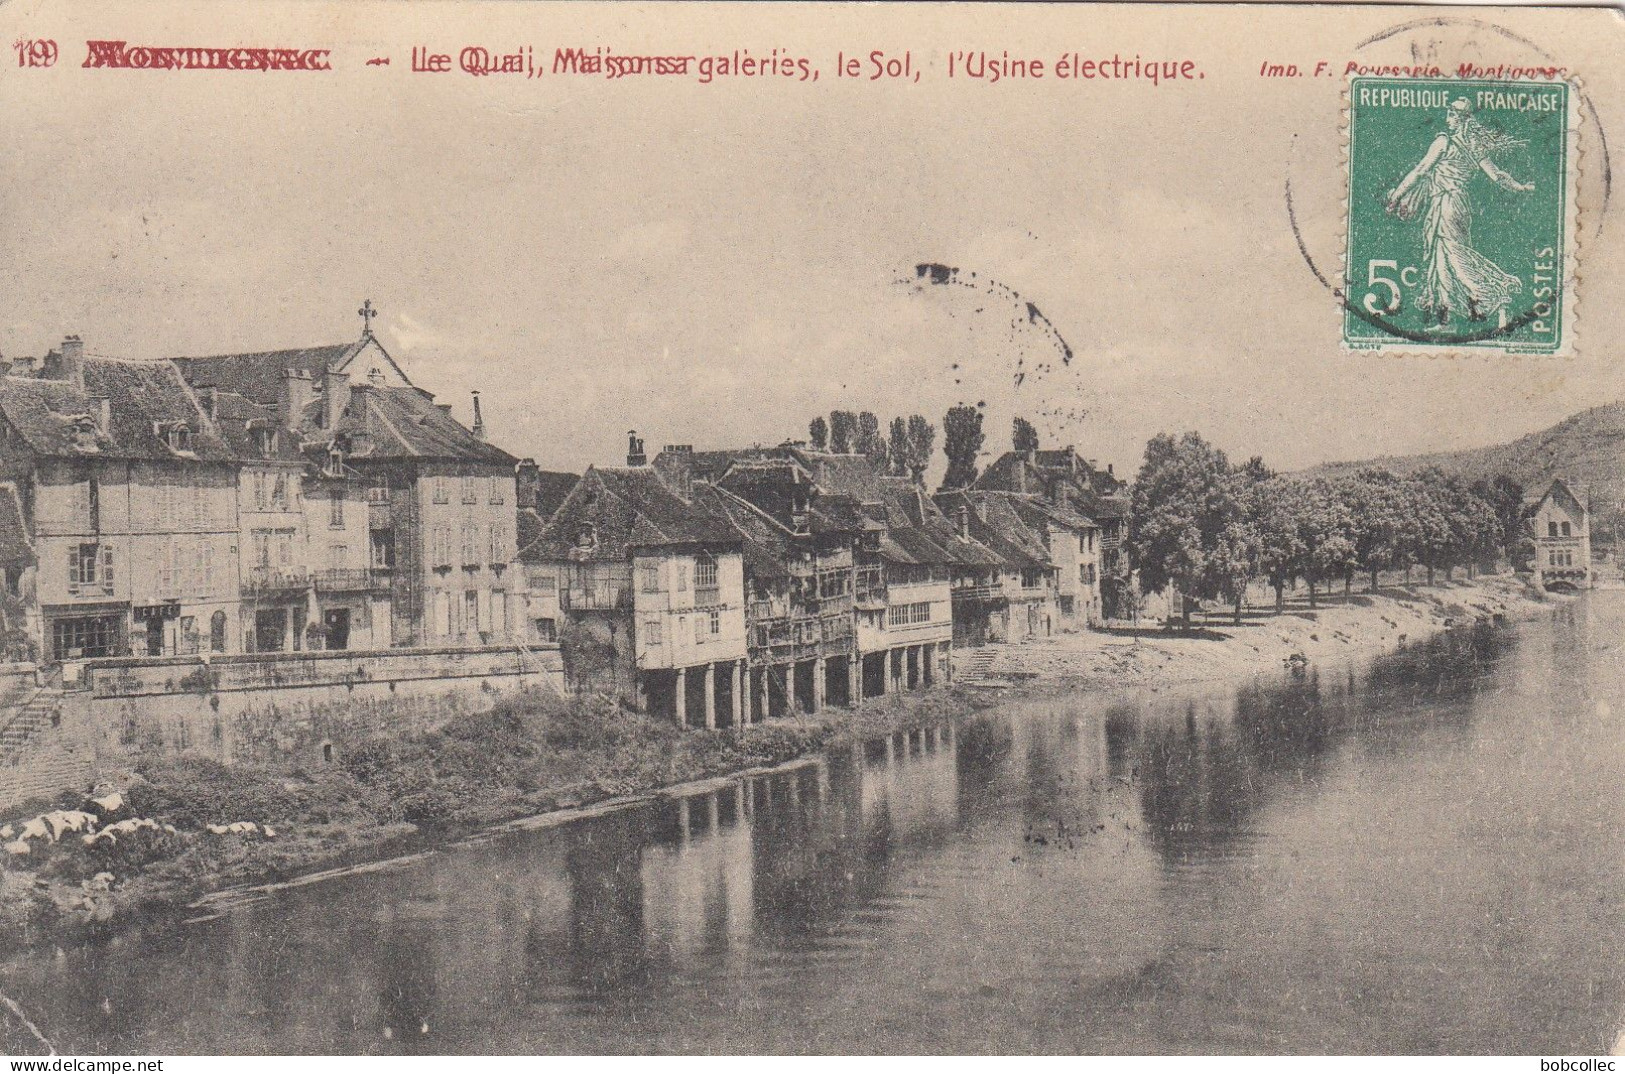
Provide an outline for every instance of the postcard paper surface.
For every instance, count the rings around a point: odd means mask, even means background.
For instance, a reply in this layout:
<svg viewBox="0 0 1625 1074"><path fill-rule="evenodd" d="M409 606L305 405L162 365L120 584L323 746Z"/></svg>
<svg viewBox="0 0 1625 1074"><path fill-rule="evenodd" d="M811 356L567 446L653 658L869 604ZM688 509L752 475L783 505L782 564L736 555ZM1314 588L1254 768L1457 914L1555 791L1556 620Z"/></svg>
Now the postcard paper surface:
<svg viewBox="0 0 1625 1074"><path fill-rule="evenodd" d="M1625 130L1625 23L1607 9L1382 6L76 2L0 1L0 535L0 1051L101 1054L614 1052L1605 1053L1619 1046L1625 957L1621 524L1625 524L1625 254L1612 167Z"/></svg>

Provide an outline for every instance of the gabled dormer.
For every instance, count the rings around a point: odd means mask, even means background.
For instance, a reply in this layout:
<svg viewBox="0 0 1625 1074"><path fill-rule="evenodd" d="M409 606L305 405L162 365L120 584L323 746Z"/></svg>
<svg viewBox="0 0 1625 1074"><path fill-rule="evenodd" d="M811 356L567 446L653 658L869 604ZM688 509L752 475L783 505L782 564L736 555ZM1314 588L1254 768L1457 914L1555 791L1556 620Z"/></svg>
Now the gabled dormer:
<svg viewBox="0 0 1625 1074"><path fill-rule="evenodd" d="M168 448L173 454L190 456L194 454L194 431L185 420L154 422L154 433Z"/></svg>

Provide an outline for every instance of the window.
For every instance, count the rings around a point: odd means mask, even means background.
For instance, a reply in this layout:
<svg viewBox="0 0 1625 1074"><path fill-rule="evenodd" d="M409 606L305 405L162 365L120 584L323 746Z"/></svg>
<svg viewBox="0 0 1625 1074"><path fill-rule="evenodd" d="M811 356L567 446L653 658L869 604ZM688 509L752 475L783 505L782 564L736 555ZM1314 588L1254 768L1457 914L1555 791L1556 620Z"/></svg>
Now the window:
<svg viewBox="0 0 1625 1074"><path fill-rule="evenodd" d="M478 592L474 590L465 591L463 604L464 622L464 634L478 633L480 626Z"/></svg>
<svg viewBox="0 0 1625 1074"><path fill-rule="evenodd" d="M660 592L658 565L648 564L638 567L640 587L640 592L650 594Z"/></svg>
<svg viewBox="0 0 1625 1074"><path fill-rule="evenodd" d="M192 436L189 427L183 423L178 423L170 427L168 434L168 443L170 448L177 453L192 451Z"/></svg>
<svg viewBox="0 0 1625 1074"><path fill-rule="evenodd" d="M344 502L342 489L331 489L329 493L329 528L343 529L345 524L344 517Z"/></svg>
<svg viewBox="0 0 1625 1074"><path fill-rule="evenodd" d="M1571 523L1566 521L1561 523L1561 534L1563 537L1567 537L1571 536Z"/></svg>
<svg viewBox="0 0 1625 1074"><path fill-rule="evenodd" d="M289 505L287 476L279 473L275 476L271 494L270 503L273 510L286 511Z"/></svg>
<svg viewBox="0 0 1625 1074"><path fill-rule="evenodd" d="M1558 537L1558 523L1554 520L1548 520L1548 537Z"/></svg>
<svg viewBox="0 0 1625 1074"><path fill-rule="evenodd" d="M371 566L375 569L388 570L394 568L395 549L392 529L371 530L370 555Z"/></svg>
<svg viewBox="0 0 1625 1074"><path fill-rule="evenodd" d="M492 631L497 634L506 634L508 614L507 609L507 594L505 590L493 590L491 594L490 625Z"/></svg>
<svg viewBox="0 0 1625 1074"><path fill-rule="evenodd" d="M94 543L84 543L69 547L69 589L76 595L100 594L107 595L113 593L113 551L111 546L104 546Z"/></svg>
<svg viewBox="0 0 1625 1074"><path fill-rule="evenodd" d="M509 558L506 541L505 528L499 523L493 523L490 527L489 534L490 554L489 563L494 566L501 566L506 564Z"/></svg>
<svg viewBox="0 0 1625 1074"><path fill-rule="evenodd" d="M463 504L475 504L478 500L476 478L472 476L463 476L462 481L462 492L461 499Z"/></svg>
<svg viewBox="0 0 1625 1074"><path fill-rule="evenodd" d="M1021 572L1021 585L1023 589L1033 589L1040 588L1043 584L1043 570L1036 568L1023 568Z"/></svg>
<svg viewBox="0 0 1625 1074"><path fill-rule="evenodd" d="M52 646L56 658L92 658L114 655L119 637L118 618L113 616L99 616L56 620L52 622Z"/></svg>
<svg viewBox="0 0 1625 1074"><path fill-rule="evenodd" d="M478 565L479 561L478 536L478 528L473 525L464 525L461 531L461 540L462 562L465 566Z"/></svg>
<svg viewBox="0 0 1625 1074"><path fill-rule="evenodd" d="M433 478L432 493L433 502L440 504L449 503L449 494L446 477L438 475Z"/></svg>
<svg viewBox="0 0 1625 1074"><path fill-rule="evenodd" d="M644 622L644 635L646 646L657 646L662 644L662 622L658 619L649 619Z"/></svg>
<svg viewBox="0 0 1625 1074"><path fill-rule="evenodd" d="M552 618L539 618L534 621L537 641L548 643L557 643L557 627L556 620Z"/></svg>
<svg viewBox="0 0 1625 1074"><path fill-rule="evenodd" d="M709 632L711 636L715 637L720 634L720 612L714 610L709 613Z"/></svg>
<svg viewBox="0 0 1625 1074"><path fill-rule="evenodd" d="M437 635L442 636L449 636L451 632L449 594L441 589L434 592L432 601L433 621Z"/></svg>
<svg viewBox="0 0 1625 1074"><path fill-rule="evenodd" d="M716 589L718 585L717 565L714 559L707 556L703 556L696 560L695 569L695 589Z"/></svg>
<svg viewBox="0 0 1625 1074"><path fill-rule="evenodd" d="M89 477L87 483L87 500L89 528L92 533L98 533L100 529L100 502L98 477L93 473Z"/></svg>
<svg viewBox="0 0 1625 1074"><path fill-rule="evenodd" d="M493 476L490 481L489 504L500 505L505 503L505 491L504 484L506 479L500 476Z"/></svg>
<svg viewBox="0 0 1625 1074"><path fill-rule="evenodd" d="M927 602L918 602L906 605L896 605L889 608L887 614L888 626L895 627L928 623L931 621L931 604Z"/></svg>
<svg viewBox="0 0 1625 1074"><path fill-rule="evenodd" d="M388 503L390 495L390 483L387 475L382 474L373 476L368 488L368 503Z"/></svg>
<svg viewBox="0 0 1625 1074"><path fill-rule="evenodd" d="M226 646L226 637L227 617L224 611L217 611L212 614L210 622L210 651L214 653L224 653Z"/></svg>
<svg viewBox="0 0 1625 1074"><path fill-rule="evenodd" d="M449 567L451 563L452 551L451 527L447 525L440 525L435 527L432 533L431 550L431 557L434 565L438 567Z"/></svg>

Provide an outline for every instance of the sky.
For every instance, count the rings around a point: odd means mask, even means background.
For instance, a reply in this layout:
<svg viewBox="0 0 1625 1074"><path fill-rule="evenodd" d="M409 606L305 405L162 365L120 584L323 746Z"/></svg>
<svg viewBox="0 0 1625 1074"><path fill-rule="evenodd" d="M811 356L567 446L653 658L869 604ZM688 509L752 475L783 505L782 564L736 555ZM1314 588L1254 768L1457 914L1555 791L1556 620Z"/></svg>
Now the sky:
<svg viewBox="0 0 1625 1074"><path fill-rule="evenodd" d="M1261 453L1275 467L1499 443L1625 394L1618 358L1625 310L1620 224L1604 212L1603 140L1625 124L1621 18L1608 10L1459 14L1361 46L1383 31L1417 22L1407 9L848 8L325 4L99 6L17 0L0 7L4 38L50 36L63 58L48 71L18 69L0 52L0 206L0 353L37 356L72 331L94 352L150 358L318 345L357 337L363 298L381 310L374 331L413 379L468 419L470 390L480 389L493 441L552 470L618 461L633 428L649 443L716 447L805 437L808 419L836 407L932 418L957 402L985 403L989 452L1006 449L1013 414L1032 418L1044 439L1131 472L1155 432L1196 429L1239 458ZM1306 262L1335 275L1341 252L1341 80L1260 78L1263 60L1527 62L1544 52L1581 72L1591 110L1581 131L1579 359L1358 356L1340 351L1337 303ZM468 43L500 50L606 45L621 53L807 55L821 80L515 79L412 73L413 46L452 54ZM947 52L970 48L1052 59L1064 51L1193 59L1203 78L1180 84L947 80ZM281 44L334 49L330 74L83 70L86 39L153 44ZM926 68L920 83L835 79L835 57L880 48ZM916 264L957 266L962 287L921 285Z"/></svg>

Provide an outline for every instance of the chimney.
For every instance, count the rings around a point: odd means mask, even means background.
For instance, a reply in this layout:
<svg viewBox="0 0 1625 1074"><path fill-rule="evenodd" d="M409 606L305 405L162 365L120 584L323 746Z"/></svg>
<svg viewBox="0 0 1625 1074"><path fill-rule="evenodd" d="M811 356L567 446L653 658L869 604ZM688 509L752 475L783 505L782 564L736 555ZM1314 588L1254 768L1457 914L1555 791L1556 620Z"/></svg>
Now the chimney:
<svg viewBox="0 0 1625 1074"><path fill-rule="evenodd" d="M81 338L77 335L67 335L61 345L59 372L62 379L72 382L78 389L83 390L83 369L84 347Z"/></svg>
<svg viewBox="0 0 1625 1074"><path fill-rule="evenodd" d="M331 430L335 429L348 405L350 396L349 375L330 367L324 373L322 390L324 399L324 428Z"/></svg>
<svg viewBox="0 0 1625 1074"><path fill-rule="evenodd" d="M1106 471L1109 476L1113 475L1113 464L1109 462L1106 467Z"/></svg>
<svg viewBox="0 0 1625 1074"><path fill-rule="evenodd" d="M516 467L517 496L517 507L521 509L537 509L537 500L539 481L539 466L533 458L523 458Z"/></svg>
<svg viewBox="0 0 1625 1074"><path fill-rule="evenodd" d="M313 397L314 393L311 375L303 370L289 368L282 371L283 387L281 409L282 425L286 428L298 428L303 412Z"/></svg>
<svg viewBox="0 0 1625 1074"><path fill-rule="evenodd" d="M962 540L970 540L969 517L969 508L962 503L957 509L955 513L956 528L959 536Z"/></svg>
<svg viewBox="0 0 1625 1074"><path fill-rule="evenodd" d="M91 400L96 407L95 415L100 433L104 436L111 436L111 408L110 399L105 397L96 397Z"/></svg>
<svg viewBox="0 0 1625 1074"><path fill-rule="evenodd" d="M486 438L486 432L481 408L480 391L472 391L473 421L471 428L471 432L475 439L483 442Z"/></svg>
<svg viewBox="0 0 1625 1074"><path fill-rule="evenodd" d="M218 390L213 387L202 388L198 393L205 415L212 421L218 418Z"/></svg>
<svg viewBox="0 0 1625 1074"><path fill-rule="evenodd" d="M636 430L629 430L628 438L627 467L639 468L647 465L647 459L644 447L644 441L636 436Z"/></svg>

